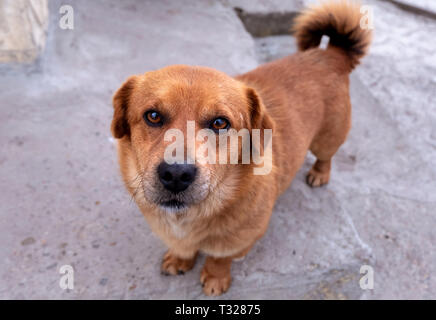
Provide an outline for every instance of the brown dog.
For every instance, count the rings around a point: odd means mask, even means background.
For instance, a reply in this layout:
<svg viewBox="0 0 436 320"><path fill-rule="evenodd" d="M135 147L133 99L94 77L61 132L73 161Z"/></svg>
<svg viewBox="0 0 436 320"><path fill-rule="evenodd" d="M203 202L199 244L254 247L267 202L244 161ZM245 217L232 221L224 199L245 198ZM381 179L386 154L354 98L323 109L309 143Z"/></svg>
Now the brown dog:
<svg viewBox="0 0 436 320"><path fill-rule="evenodd" d="M328 183L332 157L345 140L350 127L349 74L365 54L371 40L371 32L360 27L361 14L359 6L342 1L329 3L308 9L297 18L294 29L300 51L293 55L261 66L252 71L234 78L210 68L176 65L129 78L116 93L113 100L114 110L112 133L118 140L119 161L124 182L153 230L170 248L163 258L162 271L167 274L180 274L192 268L199 250L207 255L200 279L206 295L219 295L229 288L231 281L230 268L233 259L243 257L265 232L277 197L286 189L304 161L307 151L311 150L317 159L307 176L307 183L314 188ZM200 129L208 128L215 132L217 141L222 130L247 128L250 134L255 129L273 129L272 148L272 171L266 175L253 175L254 163L238 164L188 163L187 159L196 159L196 155L189 152L185 142L183 152L187 152L185 163L170 164L164 160L165 151L172 142L164 138L168 129L179 129L186 137L188 121L195 121L197 134ZM329 36L330 40L327 50L318 48L322 34Z"/></svg>

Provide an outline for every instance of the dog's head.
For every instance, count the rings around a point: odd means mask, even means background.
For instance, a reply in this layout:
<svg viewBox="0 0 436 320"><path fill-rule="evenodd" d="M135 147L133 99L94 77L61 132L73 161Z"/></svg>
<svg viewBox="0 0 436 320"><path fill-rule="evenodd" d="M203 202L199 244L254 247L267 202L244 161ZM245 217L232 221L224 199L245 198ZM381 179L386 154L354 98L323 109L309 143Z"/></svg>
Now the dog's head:
<svg viewBox="0 0 436 320"><path fill-rule="evenodd" d="M273 123L256 92L251 88L225 74L209 68L176 65L168 67L139 76L132 76L122 85L113 98L114 114L111 128L114 137L128 144L135 167L128 169L132 174L132 184L136 184L135 188L140 188L140 196L149 204L166 212L185 212L191 208L197 208L201 212L208 214L224 206L236 196L241 188L241 180L248 171L246 165L231 164L230 158L234 145L220 143L220 139L233 130L239 131L244 128L249 132L253 129L272 129ZM242 152L242 142L236 145L239 160Z"/></svg>

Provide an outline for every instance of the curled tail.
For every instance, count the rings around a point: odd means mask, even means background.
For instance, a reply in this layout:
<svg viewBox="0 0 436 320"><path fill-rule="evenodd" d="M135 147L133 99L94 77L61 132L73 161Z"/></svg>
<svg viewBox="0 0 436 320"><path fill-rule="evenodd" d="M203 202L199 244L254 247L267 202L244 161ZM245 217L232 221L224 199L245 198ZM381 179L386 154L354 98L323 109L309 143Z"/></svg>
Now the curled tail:
<svg viewBox="0 0 436 320"><path fill-rule="evenodd" d="M312 6L302 12L296 19L293 27L293 31L297 41L299 49L302 51L319 46L322 35L330 37L329 46L340 48L344 51L349 58L351 70L359 63L361 58L366 54L372 38L372 33L370 29L366 28L362 28L360 24L363 16L360 11L360 5L354 2L340 0L342 1L329 0L318 5Z"/></svg>

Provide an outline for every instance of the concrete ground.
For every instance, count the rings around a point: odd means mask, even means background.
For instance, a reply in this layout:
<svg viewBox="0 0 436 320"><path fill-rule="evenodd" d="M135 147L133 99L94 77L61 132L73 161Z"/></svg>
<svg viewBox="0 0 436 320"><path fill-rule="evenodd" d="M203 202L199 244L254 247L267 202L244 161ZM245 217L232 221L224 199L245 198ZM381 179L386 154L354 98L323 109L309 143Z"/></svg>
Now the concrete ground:
<svg viewBox="0 0 436 320"><path fill-rule="evenodd" d="M247 71L261 63L296 51L293 39L287 35L255 39L245 30L233 7L262 12L300 9L304 1L295 1L282 6L281 1L184 1L183 7L179 1L74 1L75 30L63 30L58 27L60 0L50 2L51 19L46 49L38 61L30 66L0 66L0 299L156 299L171 298L204 299L198 277L205 257L200 258L194 270L183 276L165 277L159 274L160 262L166 248L151 232L143 217L124 189L118 171L114 143L109 130L112 113L111 96L127 76L177 63L211 66L231 74ZM348 140L335 157L331 181L326 187L313 190L306 186L303 177L313 161L311 154L289 189L278 201L267 233L242 262L232 265L233 285L223 299L255 298L266 299L436 299L436 71L435 44L436 21L429 16L406 10L388 1L370 0L375 16L375 36L370 54L351 76L351 93L353 108L353 126ZM61 290L59 268L64 265L74 266L74 290ZM374 290L362 290L359 285L361 265L370 265L374 271Z"/></svg>

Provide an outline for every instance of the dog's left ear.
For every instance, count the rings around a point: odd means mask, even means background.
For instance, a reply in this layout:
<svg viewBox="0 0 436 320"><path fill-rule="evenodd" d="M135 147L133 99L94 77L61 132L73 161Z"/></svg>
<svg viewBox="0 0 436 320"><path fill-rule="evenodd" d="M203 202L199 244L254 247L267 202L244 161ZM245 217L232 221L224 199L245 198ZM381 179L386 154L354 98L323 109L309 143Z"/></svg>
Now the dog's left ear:
<svg viewBox="0 0 436 320"><path fill-rule="evenodd" d="M113 98L113 103L114 111L112 123L111 128L112 133L115 138L120 139L126 135L130 137L130 128L127 119L127 112L130 96L135 84L136 78L135 76L132 76L118 89Z"/></svg>
<svg viewBox="0 0 436 320"><path fill-rule="evenodd" d="M270 129L274 130L275 125L273 120L267 111L261 99L254 89L250 88L247 88L246 91L247 98L250 109L251 123L251 129Z"/></svg>

